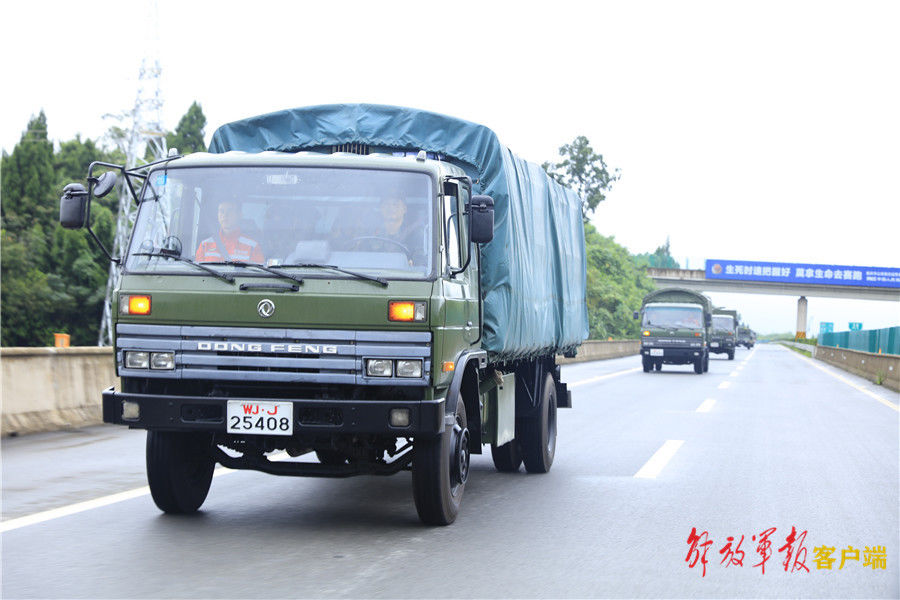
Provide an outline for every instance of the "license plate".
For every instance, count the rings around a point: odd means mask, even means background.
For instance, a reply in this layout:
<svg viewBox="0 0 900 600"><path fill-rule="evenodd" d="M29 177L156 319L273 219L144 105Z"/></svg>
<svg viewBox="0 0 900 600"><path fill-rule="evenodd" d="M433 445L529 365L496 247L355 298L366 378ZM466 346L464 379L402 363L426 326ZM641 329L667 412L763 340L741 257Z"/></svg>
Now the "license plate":
<svg viewBox="0 0 900 600"><path fill-rule="evenodd" d="M663 356L664 354L664 350L662 349L650 349L650 356Z"/></svg>
<svg viewBox="0 0 900 600"><path fill-rule="evenodd" d="M293 406L291 402L266 402L231 400L227 403L227 433L277 435L293 435Z"/></svg>
<svg viewBox="0 0 900 600"><path fill-rule="evenodd" d="M710 345L712 347L718 347L719 345L719 343L717 342L711 342Z"/></svg>

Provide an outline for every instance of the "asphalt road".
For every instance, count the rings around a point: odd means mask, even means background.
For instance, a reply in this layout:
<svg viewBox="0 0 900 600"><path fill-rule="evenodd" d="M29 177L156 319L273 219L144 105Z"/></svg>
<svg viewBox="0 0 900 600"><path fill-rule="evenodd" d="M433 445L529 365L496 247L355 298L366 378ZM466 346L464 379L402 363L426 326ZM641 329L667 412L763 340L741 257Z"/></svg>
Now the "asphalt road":
<svg viewBox="0 0 900 600"><path fill-rule="evenodd" d="M489 454L475 457L459 520L447 528L420 526L412 500L410 475L332 480L275 477L252 472L221 471L200 514L188 518L160 514L144 488L143 433L110 426L8 439L2 441L2 598L215 597L518 597L899 597L900 395L777 346L761 345L751 351L740 349L734 362L714 355L708 375L695 375L689 367L666 366L661 373L642 374L637 357L566 366L562 371L573 392L574 409L559 411L559 438L555 466L547 475L503 474L494 471ZM793 528L807 533L796 555L811 572L783 568L785 540ZM709 541L705 577L688 541L693 527ZM734 549L742 536L743 565L724 566L719 552L734 535ZM773 526L771 555L762 574L755 537ZM885 546L885 570L864 566L865 547ZM833 569L817 569L815 547L835 547ZM838 570L842 554L851 546L861 552Z"/></svg>

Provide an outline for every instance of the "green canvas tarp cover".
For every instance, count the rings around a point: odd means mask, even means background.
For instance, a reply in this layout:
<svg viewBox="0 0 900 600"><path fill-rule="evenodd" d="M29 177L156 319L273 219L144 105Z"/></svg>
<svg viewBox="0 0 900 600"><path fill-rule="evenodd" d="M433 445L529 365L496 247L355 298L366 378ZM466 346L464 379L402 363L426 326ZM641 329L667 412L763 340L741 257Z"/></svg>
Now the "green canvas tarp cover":
<svg viewBox="0 0 900 600"><path fill-rule="evenodd" d="M462 168L474 182L473 192L492 196L495 203L494 240L482 248L481 282L484 299L484 347L495 360L510 360L572 350L587 338L586 267L581 201L577 194L550 179L540 166L519 158L502 145L493 131L481 125L418 109L366 104L336 104L284 110L225 124L214 133L209 150L214 153L233 151L257 152L268 151L294 152L351 143L408 151L423 150L443 155L444 159Z"/></svg>

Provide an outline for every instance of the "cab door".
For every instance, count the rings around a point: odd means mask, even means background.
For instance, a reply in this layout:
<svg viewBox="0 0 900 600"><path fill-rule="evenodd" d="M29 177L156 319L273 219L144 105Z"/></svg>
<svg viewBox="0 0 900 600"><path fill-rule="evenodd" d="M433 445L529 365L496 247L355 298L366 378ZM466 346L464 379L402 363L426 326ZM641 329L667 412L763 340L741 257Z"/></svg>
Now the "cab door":
<svg viewBox="0 0 900 600"><path fill-rule="evenodd" d="M469 346L477 342L480 336L477 255L468 256L470 252L467 223L465 212L471 192L468 183L463 180L451 180L444 183L443 219L446 266L444 281L445 299L447 303L447 329L456 329L465 345ZM460 271L466 263L470 263L464 271Z"/></svg>

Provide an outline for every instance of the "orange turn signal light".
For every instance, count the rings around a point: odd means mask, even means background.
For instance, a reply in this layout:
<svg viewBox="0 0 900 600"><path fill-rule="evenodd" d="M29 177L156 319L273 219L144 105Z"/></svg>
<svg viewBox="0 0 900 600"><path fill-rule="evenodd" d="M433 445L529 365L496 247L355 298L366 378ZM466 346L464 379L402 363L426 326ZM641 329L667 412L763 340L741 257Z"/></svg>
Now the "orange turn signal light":
<svg viewBox="0 0 900 600"><path fill-rule="evenodd" d="M448 362L443 362L442 369L443 372L451 372L455 370L455 363L451 361L446 361Z"/></svg>
<svg viewBox="0 0 900 600"><path fill-rule="evenodd" d="M148 315L151 311L151 297L148 295L128 295L120 298L120 313L128 315Z"/></svg>
<svg viewBox="0 0 900 600"><path fill-rule="evenodd" d="M701 337L702 334L700 332L696 332L694 333L695 337Z"/></svg>
<svg viewBox="0 0 900 600"><path fill-rule="evenodd" d="M401 301L390 301L388 317L390 321L413 322L421 322L425 320L425 302Z"/></svg>
<svg viewBox="0 0 900 600"><path fill-rule="evenodd" d="M642 333L643 336L648 336L650 335L650 331L648 330L644 330Z"/></svg>

